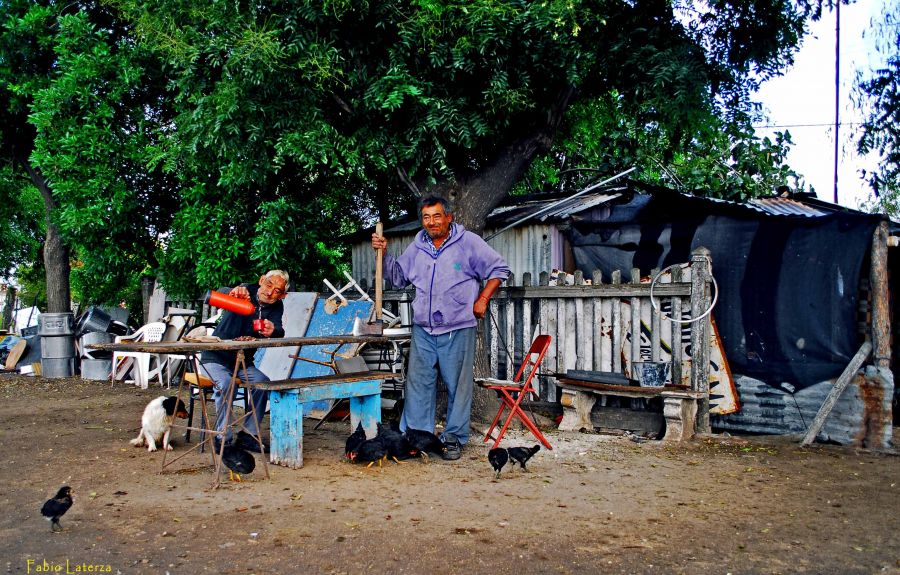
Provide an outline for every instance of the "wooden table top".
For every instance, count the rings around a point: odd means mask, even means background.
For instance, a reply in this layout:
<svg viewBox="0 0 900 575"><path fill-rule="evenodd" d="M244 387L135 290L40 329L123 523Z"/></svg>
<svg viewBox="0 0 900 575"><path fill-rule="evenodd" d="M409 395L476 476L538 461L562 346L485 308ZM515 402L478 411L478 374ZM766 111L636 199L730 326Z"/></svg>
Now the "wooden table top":
<svg viewBox="0 0 900 575"><path fill-rule="evenodd" d="M300 347L310 345L337 345L362 343L379 344L388 343L390 339L384 336L364 336L338 335L336 336L276 338L264 338L252 340L227 340L212 342L187 342L183 341L167 342L99 343L87 345L86 348L107 351L125 351L160 354L188 354L206 351L235 351L251 349L278 347Z"/></svg>

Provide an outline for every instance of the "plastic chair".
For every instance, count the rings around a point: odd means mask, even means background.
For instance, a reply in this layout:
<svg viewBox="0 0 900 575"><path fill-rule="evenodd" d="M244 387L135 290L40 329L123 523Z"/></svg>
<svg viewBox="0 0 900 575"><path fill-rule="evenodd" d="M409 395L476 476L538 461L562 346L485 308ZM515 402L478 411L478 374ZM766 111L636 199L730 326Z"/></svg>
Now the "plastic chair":
<svg viewBox="0 0 900 575"><path fill-rule="evenodd" d="M148 388L149 380L155 377L159 379L160 385L163 385L163 370L166 361L158 354L139 352L130 352L118 351L113 353L111 376L113 385L118 378L124 379L130 369L134 373L134 383L144 389ZM167 325L163 322L151 322L141 327L132 334L125 336L119 336L115 337L115 343L132 343L136 342L155 343L162 341ZM151 359L156 361L155 367L151 370Z"/></svg>
<svg viewBox="0 0 900 575"><path fill-rule="evenodd" d="M539 335L533 342L516 374L512 380L502 380L486 378L481 378L474 380L481 387L495 391L501 402L500 407L483 441L489 441L503 414L504 410L509 409L509 413L499 432L492 448L497 447L514 417L518 417L529 431L548 449L552 449L551 445L528 415L521 408L521 404L524 398L530 394L537 395L536 391L532 386L532 381L538 369L551 342L551 335Z"/></svg>

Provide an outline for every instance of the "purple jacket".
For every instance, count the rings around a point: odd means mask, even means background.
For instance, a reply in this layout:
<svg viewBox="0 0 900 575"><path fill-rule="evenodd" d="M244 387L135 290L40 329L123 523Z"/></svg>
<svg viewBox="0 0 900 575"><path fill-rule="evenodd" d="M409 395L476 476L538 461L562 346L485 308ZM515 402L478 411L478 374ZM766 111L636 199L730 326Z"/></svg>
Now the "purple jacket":
<svg viewBox="0 0 900 575"><path fill-rule="evenodd" d="M479 236L465 230L463 226L453 222L451 238L446 240L437 256L433 255L424 230L420 231L399 259L385 253L384 268L385 276L394 287L402 288L412 283L416 288L416 295L412 304L414 315L413 322L432 334L437 335L464 328L473 327L478 323L473 312L473 305L480 292L480 282L495 278L505 281L510 274L510 269L502 257Z"/></svg>

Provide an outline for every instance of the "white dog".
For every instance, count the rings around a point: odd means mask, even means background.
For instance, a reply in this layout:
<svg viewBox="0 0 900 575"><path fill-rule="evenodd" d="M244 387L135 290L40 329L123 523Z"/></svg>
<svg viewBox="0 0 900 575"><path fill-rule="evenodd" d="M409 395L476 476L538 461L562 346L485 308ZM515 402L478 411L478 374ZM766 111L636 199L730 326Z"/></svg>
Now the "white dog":
<svg viewBox="0 0 900 575"><path fill-rule="evenodd" d="M172 450L169 440L172 423L176 417L187 418L187 413L184 402L176 397L161 396L149 402L144 411L141 419L142 427L138 436L129 442L134 446L140 446L147 445L148 451L153 452L157 450L157 443L161 441L164 449L168 451Z"/></svg>

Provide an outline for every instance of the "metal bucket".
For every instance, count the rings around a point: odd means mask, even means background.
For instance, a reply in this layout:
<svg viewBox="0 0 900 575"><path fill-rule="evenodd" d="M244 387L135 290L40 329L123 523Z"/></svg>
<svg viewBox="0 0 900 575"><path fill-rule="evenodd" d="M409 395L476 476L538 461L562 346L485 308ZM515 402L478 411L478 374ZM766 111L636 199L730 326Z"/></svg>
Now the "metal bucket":
<svg viewBox="0 0 900 575"><path fill-rule="evenodd" d="M39 316L39 333L41 337L41 354L42 376L50 378L61 377L71 377L74 373L74 359L75 355L74 336L74 315L71 311L64 313L44 313Z"/></svg>
<svg viewBox="0 0 900 575"><path fill-rule="evenodd" d="M665 385L668 376L670 364L666 362L634 362L632 366L632 378L638 380L640 387L661 387Z"/></svg>
<svg viewBox="0 0 900 575"><path fill-rule="evenodd" d="M93 306L86 311L79 319L75 331L75 335L79 337L90 332L109 332L118 335L125 335L128 331L128 327L120 322L114 321L108 313L99 307Z"/></svg>
<svg viewBox="0 0 900 575"><path fill-rule="evenodd" d="M115 337L112 333L94 331L85 334L80 338L81 346L81 358L85 359L109 359L113 356L111 351L93 350L88 348L89 345L104 343L112 343Z"/></svg>
<svg viewBox="0 0 900 575"><path fill-rule="evenodd" d="M91 380L109 380L112 364L111 359L82 359L81 364L81 378Z"/></svg>

